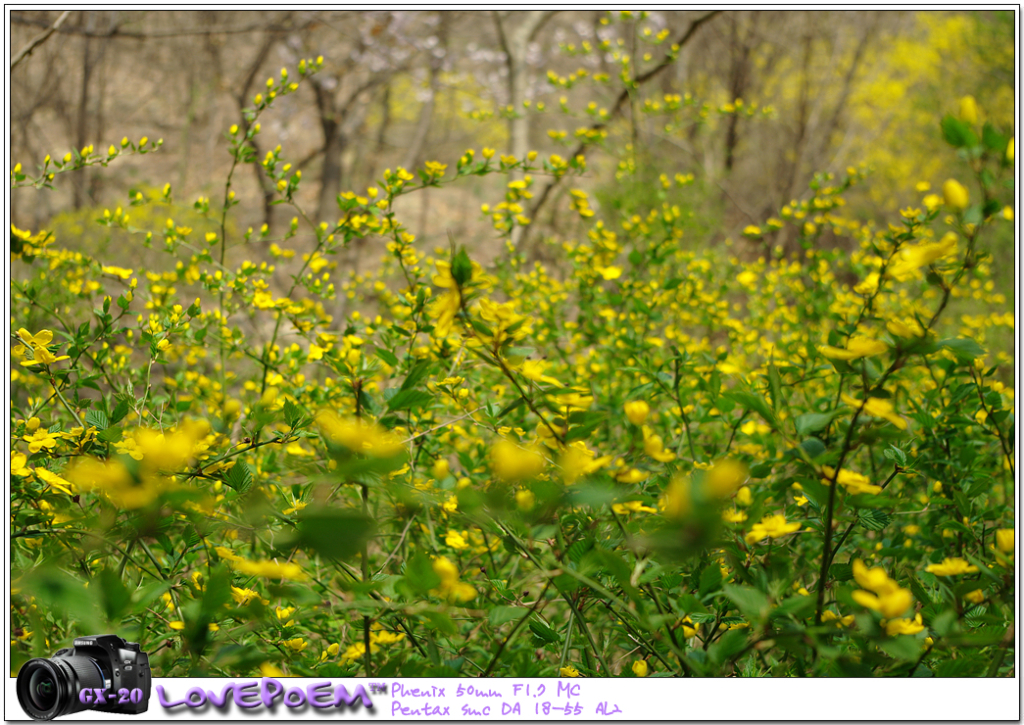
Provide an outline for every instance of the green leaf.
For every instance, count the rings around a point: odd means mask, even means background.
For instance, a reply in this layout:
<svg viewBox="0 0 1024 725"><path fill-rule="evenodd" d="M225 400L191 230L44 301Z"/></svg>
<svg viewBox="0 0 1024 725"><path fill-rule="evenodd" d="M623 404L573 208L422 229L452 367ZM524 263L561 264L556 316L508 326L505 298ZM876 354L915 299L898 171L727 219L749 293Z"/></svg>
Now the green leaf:
<svg viewBox="0 0 1024 725"><path fill-rule="evenodd" d="M388 410L392 411L406 409L413 411L422 407L433 400L433 395L428 392L420 390L402 390L389 399L387 404Z"/></svg>
<svg viewBox="0 0 1024 725"><path fill-rule="evenodd" d="M540 640L545 644L557 643L562 639L554 630L538 620L534 619L529 622L529 628L536 638Z"/></svg>
<svg viewBox="0 0 1024 725"><path fill-rule="evenodd" d="M488 615L488 620L491 625L496 627L523 616L529 611L528 608L512 606L500 605L491 608Z"/></svg>
<svg viewBox="0 0 1024 725"><path fill-rule="evenodd" d="M723 588L725 594L740 610L746 616L753 620L760 620L768 615L769 607L767 596L761 591L749 587L726 584Z"/></svg>
<svg viewBox="0 0 1024 725"><path fill-rule="evenodd" d="M716 642L708 649L708 657L711 662L719 664L727 661L744 650L748 643L749 639L749 630L741 628L739 629L728 631Z"/></svg>
<svg viewBox="0 0 1024 725"><path fill-rule="evenodd" d="M510 403L497 414L496 419L500 419L514 410L526 404L526 398L520 397Z"/></svg>
<svg viewBox="0 0 1024 725"><path fill-rule="evenodd" d="M865 528L872 531L880 531L886 527L891 521L891 516L884 512L873 509L859 511L859 523Z"/></svg>
<svg viewBox="0 0 1024 725"><path fill-rule="evenodd" d="M100 430L106 429L110 424L106 414L102 411L94 408L87 411L85 417L85 422L88 426L92 426Z"/></svg>
<svg viewBox="0 0 1024 725"><path fill-rule="evenodd" d="M391 351L385 348L377 347L374 352L374 355L391 367L395 367L399 361L396 355Z"/></svg>
<svg viewBox="0 0 1024 725"><path fill-rule="evenodd" d="M458 634L458 629L454 622L449 615L443 612L433 611L424 611L419 614L430 623L430 628L447 636L453 636Z"/></svg>
<svg viewBox="0 0 1024 725"><path fill-rule="evenodd" d="M114 568L104 568L99 574L99 585L101 593L101 602L108 621L112 623L120 623L123 616L131 602L131 593L125 586L116 572Z"/></svg>
<svg viewBox="0 0 1024 725"><path fill-rule="evenodd" d="M297 526L297 534L291 541L292 547L309 549L331 559L344 559L360 552L364 543L373 537L377 527L373 520L355 509L320 509L312 512L307 509L300 514Z"/></svg>
<svg viewBox="0 0 1024 725"><path fill-rule="evenodd" d="M435 589L440 585L441 579L434 570L430 559L421 552L417 551L406 561L404 580L413 591L421 595L427 594L430 590Z"/></svg>
<svg viewBox="0 0 1024 725"><path fill-rule="evenodd" d="M906 453L901 449L900 449L895 446L891 446L883 450L884 457L892 461L902 467L906 467L907 463Z"/></svg>
<svg viewBox="0 0 1024 725"><path fill-rule="evenodd" d="M705 567L700 576L699 592L702 598L711 593L717 591L720 587L723 579L720 565L714 561Z"/></svg>
<svg viewBox="0 0 1024 725"><path fill-rule="evenodd" d="M988 122L985 122L982 132L982 144L989 150L1000 154L1004 154L1008 143L1008 137L1000 133Z"/></svg>
<svg viewBox="0 0 1024 725"><path fill-rule="evenodd" d="M736 391L735 390L724 393L723 397L733 400L747 409L758 413L767 422L775 424L775 416L768 404L762 396L756 393L747 391Z"/></svg>
<svg viewBox="0 0 1024 725"><path fill-rule="evenodd" d="M944 139L953 146L959 148L967 146L973 146L977 144L977 138L969 124L951 115L946 115L941 122L941 127Z"/></svg>
<svg viewBox="0 0 1024 725"><path fill-rule="evenodd" d="M460 249L453 257L450 270L453 278L460 288L465 286L470 281L472 274L472 264L465 249Z"/></svg>
<svg viewBox="0 0 1024 725"><path fill-rule="evenodd" d="M784 616L792 616L798 620L803 618L813 612L815 605L815 598L811 596L801 595L797 595L791 597L771 611L770 617L773 618Z"/></svg>
<svg viewBox="0 0 1024 725"><path fill-rule="evenodd" d="M802 487L802 493L807 498L816 506L820 509L825 507L827 503L829 487L822 484L815 480L801 478L800 483Z"/></svg>
<svg viewBox="0 0 1024 725"><path fill-rule="evenodd" d="M800 445L811 459L814 459L823 454L826 450L825 444L820 440L816 438L808 438L803 440Z"/></svg>
<svg viewBox="0 0 1024 725"><path fill-rule="evenodd" d="M401 385L400 390L405 391L411 389L430 372L431 366L431 362L423 361L416 364L410 371Z"/></svg>
<svg viewBox="0 0 1024 725"><path fill-rule="evenodd" d="M842 411L834 411L827 413L807 413L799 415L795 419L795 424L798 435L806 436L826 428L833 419L842 413Z"/></svg>
<svg viewBox="0 0 1024 725"><path fill-rule="evenodd" d="M252 484L253 480L252 474L250 469L246 463L242 461L237 461L227 473L224 478L225 484L240 493L244 493L248 491Z"/></svg>
<svg viewBox="0 0 1024 725"><path fill-rule="evenodd" d="M936 345L949 349L956 357L959 362L964 363L970 363L978 357L982 357L986 354L986 350L980 346L977 342L969 338L953 338L939 341Z"/></svg>
<svg viewBox="0 0 1024 725"><path fill-rule="evenodd" d="M773 363L769 363L769 383L771 392L772 404L772 409L773 413L777 413L781 400L781 389L782 385L780 376L777 368Z"/></svg>
<svg viewBox="0 0 1024 725"><path fill-rule="evenodd" d="M906 661L915 661L920 655L923 648L923 641L911 635L901 635L883 640L878 647L895 659Z"/></svg>

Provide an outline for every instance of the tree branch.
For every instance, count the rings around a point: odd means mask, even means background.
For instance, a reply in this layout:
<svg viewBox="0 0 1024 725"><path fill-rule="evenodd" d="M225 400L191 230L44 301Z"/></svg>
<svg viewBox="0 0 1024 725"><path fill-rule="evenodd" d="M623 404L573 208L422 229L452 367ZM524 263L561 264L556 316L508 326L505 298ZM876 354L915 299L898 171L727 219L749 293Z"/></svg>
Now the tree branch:
<svg viewBox="0 0 1024 725"><path fill-rule="evenodd" d="M698 29L717 15L723 11L715 10L702 16L693 22L682 36L675 43L681 50L692 38ZM666 55L659 64L637 76L635 82L639 87L659 74L672 63L676 56ZM622 91L616 100L609 116L609 120L596 123L591 126L590 130L595 131L605 128L611 119L619 113L629 98L629 88ZM532 206L528 215L531 219L536 217L542 207L559 181L551 180L546 185ZM583 153L591 143L585 140L580 142L570 155L570 160Z"/></svg>
<svg viewBox="0 0 1024 725"><path fill-rule="evenodd" d="M71 11L69 10L63 12L54 23L45 31L37 36L24 47L11 62L11 71L33 52L33 50L47 40L52 34L58 30L69 15Z"/></svg>

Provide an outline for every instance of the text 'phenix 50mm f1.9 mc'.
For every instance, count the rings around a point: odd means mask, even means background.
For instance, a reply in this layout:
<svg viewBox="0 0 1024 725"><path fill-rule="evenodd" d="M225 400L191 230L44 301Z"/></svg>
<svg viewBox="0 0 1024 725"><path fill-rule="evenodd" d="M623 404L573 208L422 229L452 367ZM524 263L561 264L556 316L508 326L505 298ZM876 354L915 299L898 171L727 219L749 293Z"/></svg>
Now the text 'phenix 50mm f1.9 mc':
<svg viewBox="0 0 1024 725"><path fill-rule="evenodd" d="M47 720L88 709L114 713L139 714L147 710L151 687L151 675L148 655L135 643L130 643L115 635L95 635L75 639L73 648L57 650L51 659L37 658L26 662L19 671L17 679L17 695L23 710L34 719Z"/></svg>

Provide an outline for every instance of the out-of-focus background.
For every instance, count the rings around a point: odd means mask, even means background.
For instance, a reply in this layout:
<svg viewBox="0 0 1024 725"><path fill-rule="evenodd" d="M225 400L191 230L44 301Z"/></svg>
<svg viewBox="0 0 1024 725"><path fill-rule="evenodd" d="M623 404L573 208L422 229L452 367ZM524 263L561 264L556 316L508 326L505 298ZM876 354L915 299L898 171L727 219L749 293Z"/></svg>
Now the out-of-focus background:
<svg viewBox="0 0 1024 725"><path fill-rule="evenodd" d="M648 187L631 185L633 199L615 184L615 162L589 150L589 174L578 183L591 192L594 207L643 208L660 175L694 174L696 181L683 201L695 214L701 244L714 244L776 214L787 201L805 193L814 172L872 167L871 183L851 195L851 213L883 225L898 208L920 203L919 181L936 185L965 168L937 131L938 122L967 93L976 97L984 117L1004 129L1013 128L1014 16L1009 12L725 11L698 25L676 61L642 87L643 94L690 94L715 110L742 103L771 113L713 113L671 130L655 115L640 115L633 132L627 103L617 107L617 53L646 52L632 40L621 41L633 21L602 11L154 11L76 10L11 73L12 157L31 173L47 153L56 157L91 144L101 150L123 138L163 138L161 152L75 172L58 180L57 191L18 189L12 193L12 222L20 228L52 228L62 243L97 251L121 240L91 222L103 208L127 202L127 193L173 186L175 202L189 205L199 195L219 199L231 160L225 133L270 77L306 58L323 55L325 70L265 114L257 144L261 155L276 145L304 175L299 200L312 217L334 221L340 191L367 189L386 168L413 167L431 159L451 164L468 148L494 147L500 152L572 153L576 128L593 124L593 113L609 110L608 131L626 143L634 141ZM450 233L472 248L495 236L479 206L492 199L502 180L489 178L405 200L422 242L442 243ZM235 221L241 229L266 223L275 231L288 224L292 211L272 204L271 182L251 165L233 183L242 203ZM19 10L11 13L12 54L54 23L60 12ZM650 12L641 31L677 41L703 12ZM530 235L558 234L571 210L554 196L538 214ZM994 251L1012 259L1012 234ZM511 105L522 111L519 125L504 112ZM612 74L612 84L592 81L601 72ZM559 112L563 95L571 114Z"/></svg>

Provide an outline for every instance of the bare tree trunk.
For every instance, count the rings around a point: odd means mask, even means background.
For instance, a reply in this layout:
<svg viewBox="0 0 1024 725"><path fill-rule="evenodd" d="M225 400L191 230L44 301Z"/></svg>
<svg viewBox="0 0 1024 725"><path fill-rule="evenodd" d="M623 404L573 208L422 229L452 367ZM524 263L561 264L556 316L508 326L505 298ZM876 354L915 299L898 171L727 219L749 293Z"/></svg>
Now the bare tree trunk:
<svg viewBox="0 0 1024 725"><path fill-rule="evenodd" d="M732 59L730 70L730 94L729 102L734 102L744 95L749 77L750 54L752 50L753 38L756 34L756 29L740 39L736 12L731 17L731 35L730 52ZM727 129L725 155L725 171L731 171L733 167L736 147L738 143L738 126L740 118L739 108L736 113L730 116ZM751 21L756 27L759 13L754 12L751 17Z"/></svg>
<svg viewBox="0 0 1024 725"><path fill-rule="evenodd" d="M386 141L387 133L391 122L390 105L390 98L391 84L387 83L383 89L382 100L382 117L381 124L379 128L376 142L378 154L383 152Z"/></svg>
<svg viewBox="0 0 1024 725"><path fill-rule="evenodd" d="M438 77L443 67L447 54L448 16L447 12L438 13L439 23L440 57L431 52L428 90L429 96L422 106L415 133L405 156L403 166L407 169L413 169L418 163L424 147L432 124L436 101Z"/></svg>
<svg viewBox="0 0 1024 725"><path fill-rule="evenodd" d="M82 23L89 34L83 38L82 65L83 76L78 105L75 144L79 151L87 145L89 88L93 67L93 63L91 51L91 34L95 31L96 19L96 11L82 11ZM83 206L86 194L88 178L88 169L83 168L73 175L73 205L76 210Z"/></svg>
<svg viewBox="0 0 1024 725"><path fill-rule="evenodd" d="M508 98L511 109L509 121L509 152L518 160L523 160L530 150L529 129L530 120L523 107L526 86L529 82L526 59L529 46L545 23L559 11L542 11L534 10L524 13L525 19L510 32L506 32L504 25L505 20L497 10L492 13L500 43L506 57L508 90ZM512 231L511 240L513 245L518 246L525 232L524 227L515 226ZM518 171L513 173L513 178L520 179L524 175Z"/></svg>
<svg viewBox="0 0 1024 725"><path fill-rule="evenodd" d="M324 149L321 173L321 185L317 209L317 219L324 220L333 211L341 186L342 165L341 156L344 149L344 141L342 137L340 120L334 105L333 94L314 81L312 84L315 94L324 141Z"/></svg>

